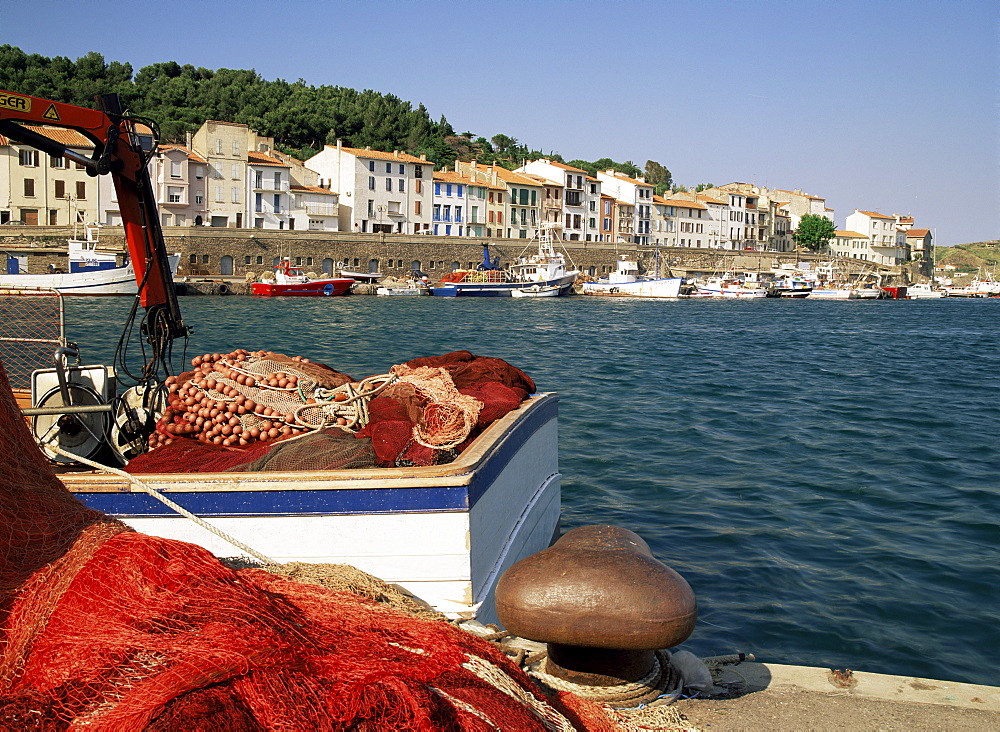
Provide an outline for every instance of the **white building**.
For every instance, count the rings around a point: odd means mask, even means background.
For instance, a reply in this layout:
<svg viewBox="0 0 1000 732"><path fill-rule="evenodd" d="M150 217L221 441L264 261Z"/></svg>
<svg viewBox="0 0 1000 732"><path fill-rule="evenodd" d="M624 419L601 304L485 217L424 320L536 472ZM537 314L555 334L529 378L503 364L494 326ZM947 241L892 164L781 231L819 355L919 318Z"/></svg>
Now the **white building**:
<svg viewBox="0 0 1000 732"><path fill-rule="evenodd" d="M321 152L306 161L306 166L320 175L320 186L338 191L340 195L339 228L343 231L412 234L430 231L433 199L433 164L423 156L417 157L400 151L388 152L346 147L338 139L337 146L326 145Z"/></svg>
<svg viewBox="0 0 1000 732"><path fill-rule="evenodd" d="M644 178L632 178L616 171L597 172L602 192L614 196L617 200L632 205L634 218L630 240L639 245L647 245L651 243L652 225L652 209L654 186L645 182Z"/></svg>
<svg viewBox="0 0 1000 732"><path fill-rule="evenodd" d="M590 231L591 235L596 233L596 210L599 199L599 186L596 199L589 192L593 186L586 171L550 159L541 159L528 162L516 171L539 177L550 184L558 187L560 194L557 199L560 205L559 222L562 229L561 235L563 239L572 241L585 240L588 232L588 218L595 218L594 225ZM588 201L596 201L592 211L588 206Z"/></svg>
<svg viewBox="0 0 1000 732"><path fill-rule="evenodd" d="M290 189L291 183L290 176L291 166L279 159L264 152L249 151L247 161L247 208L245 220L251 222L252 228L263 229L279 229L294 228L295 219L290 216L291 200Z"/></svg>
<svg viewBox="0 0 1000 732"><path fill-rule="evenodd" d="M885 215L875 212L857 210L846 218L846 226L849 231L862 234L868 241L869 261L893 265L905 263L909 259L906 241L906 232L898 228L895 216Z"/></svg>

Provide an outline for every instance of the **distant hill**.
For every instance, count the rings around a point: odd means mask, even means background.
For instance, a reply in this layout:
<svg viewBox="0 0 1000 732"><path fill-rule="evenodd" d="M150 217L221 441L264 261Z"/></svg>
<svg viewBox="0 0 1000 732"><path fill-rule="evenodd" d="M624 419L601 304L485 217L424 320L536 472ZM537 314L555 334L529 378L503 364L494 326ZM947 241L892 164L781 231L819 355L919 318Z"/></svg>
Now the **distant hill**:
<svg viewBox="0 0 1000 732"><path fill-rule="evenodd" d="M1000 240L963 244L950 247L935 246L935 253L936 263L940 265L949 264L963 271L975 271L982 267L996 267L1000 261Z"/></svg>

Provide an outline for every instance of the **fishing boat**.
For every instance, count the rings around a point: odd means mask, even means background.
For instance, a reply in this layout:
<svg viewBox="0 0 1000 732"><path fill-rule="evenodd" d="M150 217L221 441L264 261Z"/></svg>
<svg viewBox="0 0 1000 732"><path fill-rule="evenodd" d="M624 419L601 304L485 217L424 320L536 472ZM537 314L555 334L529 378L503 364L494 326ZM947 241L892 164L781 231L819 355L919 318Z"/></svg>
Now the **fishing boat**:
<svg viewBox="0 0 1000 732"><path fill-rule="evenodd" d="M559 296L561 289L558 285L545 286L536 284L512 290L511 297L520 298L543 298Z"/></svg>
<svg viewBox="0 0 1000 732"><path fill-rule="evenodd" d="M907 294L910 299L934 299L944 297L948 294L945 290L935 288L929 283L916 283L908 286L907 290Z"/></svg>
<svg viewBox="0 0 1000 732"><path fill-rule="evenodd" d="M579 274L576 270L567 270L566 257L563 252L557 252L554 246L554 238L551 225L543 225L537 236L537 252L526 257L527 246L522 255L505 269L500 266L499 257L491 257L488 243L484 244L483 263L475 270L456 270L431 286L431 293L436 296L451 297L498 297L511 297L514 290L523 290L526 286L555 287L558 295L568 295Z"/></svg>
<svg viewBox="0 0 1000 732"><path fill-rule="evenodd" d="M756 299L767 297L768 291L762 287L748 287L742 280L734 278L713 276L708 278L703 282L695 283L695 287L688 296L698 298Z"/></svg>
<svg viewBox="0 0 1000 732"><path fill-rule="evenodd" d="M678 277L666 278L652 278L640 275L637 262L620 255L615 271L593 282L583 282L582 293L586 295L602 295L659 298L675 298L679 296L683 278Z"/></svg>
<svg viewBox="0 0 1000 732"><path fill-rule="evenodd" d="M289 259L285 258L275 267L274 280L262 280L251 284L251 295L264 297L279 296L335 296L347 294L356 280L347 277L314 279L305 274L301 267L291 265Z"/></svg>
<svg viewBox="0 0 1000 732"><path fill-rule="evenodd" d="M382 281L376 289L376 295L381 296L421 296L430 294L429 288L425 281L415 278L407 280L396 280L391 278Z"/></svg>
<svg viewBox="0 0 1000 732"><path fill-rule="evenodd" d="M55 290L62 295L87 296L134 295L139 291L132 263L126 254L122 263L118 261L120 254L115 250L99 248L99 227L88 225L84 239L74 237L67 241L68 272L51 271L44 274L26 274L21 271L21 259L8 255L6 274L0 274L0 292L7 294L19 294L27 292ZM180 254L169 254L168 260L172 277L176 273Z"/></svg>

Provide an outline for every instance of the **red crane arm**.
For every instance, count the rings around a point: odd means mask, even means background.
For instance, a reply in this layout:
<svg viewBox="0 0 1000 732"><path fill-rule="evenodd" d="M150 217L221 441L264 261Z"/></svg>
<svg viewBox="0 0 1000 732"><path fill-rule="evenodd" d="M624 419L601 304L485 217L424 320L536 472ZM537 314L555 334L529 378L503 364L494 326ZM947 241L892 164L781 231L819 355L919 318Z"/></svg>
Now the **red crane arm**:
<svg viewBox="0 0 1000 732"><path fill-rule="evenodd" d="M15 141L35 147L54 156L67 158L86 166L89 175L110 174L114 182L127 245L139 287L141 305L154 316L147 319L157 333L146 333L150 337L173 339L187 335L175 294L153 190L146 166L147 156L142 149L134 120L123 114L117 94L98 95L96 110L0 90L0 133ZM93 156L89 158L25 127L21 123L57 126L77 131L94 143Z"/></svg>

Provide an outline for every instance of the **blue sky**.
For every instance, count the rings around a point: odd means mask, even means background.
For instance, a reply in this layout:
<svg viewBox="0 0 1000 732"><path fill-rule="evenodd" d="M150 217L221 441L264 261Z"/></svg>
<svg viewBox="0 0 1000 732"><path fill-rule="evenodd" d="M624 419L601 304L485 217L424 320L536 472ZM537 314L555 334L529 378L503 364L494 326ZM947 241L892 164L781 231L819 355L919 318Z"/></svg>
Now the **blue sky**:
<svg viewBox="0 0 1000 732"><path fill-rule="evenodd" d="M264 78L373 89L425 106L435 118L444 114L456 129L488 137L503 132L534 148L561 153L565 158L630 160L641 167L650 159L660 162L683 184L745 182L773 188L797 189L826 198L838 229L854 209L913 214L918 227L935 230L938 245L1000 238L1000 6L995 0L733 2L508 0L504 2L372 0L368 2L289 0L284 2L106 1L0 0L0 40L29 52L75 59L92 50L139 68L168 60L209 68L253 68Z"/></svg>

